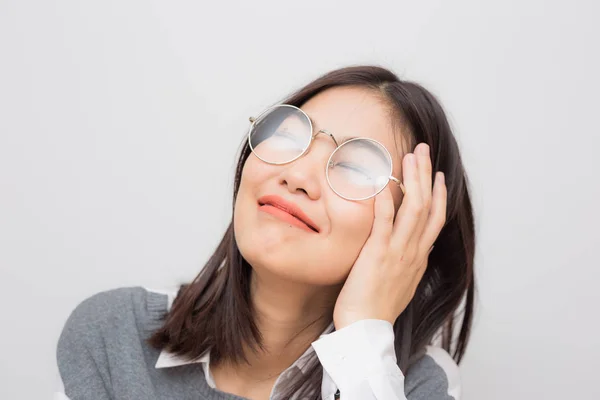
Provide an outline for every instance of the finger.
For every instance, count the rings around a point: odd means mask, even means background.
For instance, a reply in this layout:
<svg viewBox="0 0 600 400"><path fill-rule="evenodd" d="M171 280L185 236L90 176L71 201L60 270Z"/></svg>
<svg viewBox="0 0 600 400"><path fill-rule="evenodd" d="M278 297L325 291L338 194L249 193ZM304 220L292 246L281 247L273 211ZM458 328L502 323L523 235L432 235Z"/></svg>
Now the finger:
<svg viewBox="0 0 600 400"><path fill-rule="evenodd" d="M389 241L393 227L395 209L392 194L389 186L387 186L375 197L374 208L374 219L370 237L370 239L387 244Z"/></svg>
<svg viewBox="0 0 600 400"><path fill-rule="evenodd" d="M421 192L421 197L423 204L423 211L420 218L414 233L410 239L409 246L417 246L428 221L432 199L432 169L430 155L430 147L425 143L420 143L415 150L415 154L417 157L418 172Z"/></svg>
<svg viewBox="0 0 600 400"><path fill-rule="evenodd" d="M401 252L405 250L420 218L422 210L422 205L420 185L416 156L411 153L407 153L403 159L402 171L404 184L406 192L398 212L392 233L391 242L394 248Z"/></svg>
<svg viewBox="0 0 600 400"><path fill-rule="evenodd" d="M439 235L446 221L447 203L447 188L445 184L444 175L442 171L436 173L436 177L433 189L432 204L429 219L421 238L419 246L419 251L423 254L428 254L431 247Z"/></svg>

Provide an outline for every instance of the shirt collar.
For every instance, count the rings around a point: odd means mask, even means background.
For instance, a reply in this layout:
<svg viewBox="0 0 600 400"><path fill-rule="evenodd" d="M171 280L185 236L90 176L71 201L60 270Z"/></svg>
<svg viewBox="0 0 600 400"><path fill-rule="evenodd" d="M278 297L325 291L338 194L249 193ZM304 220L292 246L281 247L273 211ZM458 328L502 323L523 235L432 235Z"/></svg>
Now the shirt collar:
<svg viewBox="0 0 600 400"><path fill-rule="evenodd" d="M160 354L155 365L155 368L167 368L180 366L189 364L198 363L204 363L208 364L210 360L210 355L208 351L203 355L199 358L195 360L188 360L181 357L164 349L163 349Z"/></svg>
<svg viewBox="0 0 600 400"><path fill-rule="evenodd" d="M203 366L208 366L210 362L210 352L208 351L204 353L201 357L195 360L187 360L173 353L168 352L166 349L163 349L160 354L155 365L155 368L168 368L197 363L203 364ZM310 354L315 351L311 345L295 362L294 362L290 368L297 367L301 370L302 374L307 372L308 363L310 359ZM321 337L333 331L334 325L332 321L319 337Z"/></svg>
<svg viewBox="0 0 600 400"><path fill-rule="evenodd" d="M310 354L314 353L314 349L312 345L292 364L291 368L295 366L299 368L304 375L307 371L310 359ZM319 337L322 337L328 334L334 330L334 324L335 323L331 322L322 333Z"/></svg>
<svg viewBox="0 0 600 400"><path fill-rule="evenodd" d="M195 360L188 360L181 357L175 354L169 352L163 349L161 352L155 365L155 368L159 369L164 368L168 368L197 363L201 364L204 375L206 381L210 387L216 387L215 383L211 373L209 369L210 361L210 356L209 351L206 351L199 359Z"/></svg>

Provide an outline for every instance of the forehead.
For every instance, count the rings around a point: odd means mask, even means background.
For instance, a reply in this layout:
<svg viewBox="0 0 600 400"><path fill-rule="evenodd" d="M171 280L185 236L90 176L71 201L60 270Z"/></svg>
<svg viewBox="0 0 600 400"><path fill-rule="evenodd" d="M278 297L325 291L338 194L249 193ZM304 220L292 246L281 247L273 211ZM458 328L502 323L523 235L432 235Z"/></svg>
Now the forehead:
<svg viewBox="0 0 600 400"><path fill-rule="evenodd" d="M373 139L383 144L395 159L399 156L394 139L394 130L389 109L382 98L372 91L363 88L353 87L335 87L324 91L311 98L301 108L312 120L314 132L324 129L333 134L339 142L348 137L365 137Z"/></svg>

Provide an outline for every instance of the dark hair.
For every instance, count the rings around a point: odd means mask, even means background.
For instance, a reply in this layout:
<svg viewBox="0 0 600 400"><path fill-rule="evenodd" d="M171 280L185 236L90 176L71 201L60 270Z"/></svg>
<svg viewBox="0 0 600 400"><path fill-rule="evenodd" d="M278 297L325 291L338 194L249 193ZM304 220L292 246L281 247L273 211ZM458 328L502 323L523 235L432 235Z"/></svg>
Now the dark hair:
<svg viewBox="0 0 600 400"><path fill-rule="evenodd" d="M361 87L380 94L390 109L394 123L405 135L407 150L412 152L417 143L425 142L430 146L434 178L436 171L444 171L447 190L447 209L446 222L438 237L430 254L427 268L412 300L394 324L395 350L400 368L405 373L410 365L441 332L441 344L459 364L464 354L469 337L473 314L475 285L473 268L475 245L474 219L468 189L468 181L461 159L458 146L441 105L431 93L418 84L401 80L389 70L376 66L353 66L332 71L318 78L290 96L282 102L300 107L312 97L329 88L344 86ZM236 243L232 220L217 248L193 282L182 285L162 327L147 341L156 349L165 349L189 360L195 360L210 348L211 361L228 360L235 362L247 362L243 349L244 344L254 350L262 348L261 335L255 323L250 296L250 280L252 268L242 256ZM313 351L310 367L307 373L289 386L283 398L290 398L293 393L300 394L302 398L321 399L320 388L323 370ZM235 174L233 199L234 207L244 164L251 151L246 141L242 146ZM461 313L463 317L457 330L454 321Z"/></svg>

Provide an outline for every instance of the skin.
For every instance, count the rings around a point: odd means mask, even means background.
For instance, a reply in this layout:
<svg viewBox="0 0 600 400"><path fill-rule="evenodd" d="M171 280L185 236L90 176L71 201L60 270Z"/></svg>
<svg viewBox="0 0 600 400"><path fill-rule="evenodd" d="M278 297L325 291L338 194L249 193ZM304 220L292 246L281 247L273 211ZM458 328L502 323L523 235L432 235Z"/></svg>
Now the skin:
<svg viewBox="0 0 600 400"><path fill-rule="evenodd" d="M302 108L312 120L314 132L326 128L340 143L347 135L372 138L383 144L391 154L394 165L392 174L404 183L406 195L392 181L376 198L360 201L351 201L341 198L329 187L325 175L325 165L336 144L326 135L318 134L308 152L293 162L282 165L267 164L252 155L246 161L236 202L234 216L235 237L241 253L253 268L251 287L252 298L257 314L257 324L263 336L265 350L257 352L247 351L249 365L233 365L226 362L210 367L217 386L221 390L255 399L267 399L277 377L303 353L325 328L332 313L337 331L361 319L382 319L393 323L410 301L426 267L428 254L445 221L446 191L442 174L438 173L432 189L429 147L423 142L416 147L415 153L401 154L395 146L394 134L388 107L377 93L357 87L337 87L322 92L309 100ZM258 198L268 194L275 194L295 203L319 226L319 232L306 232L258 209Z"/></svg>

